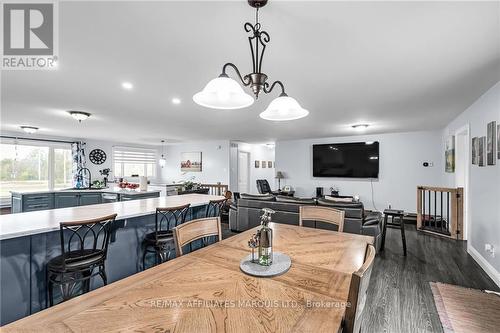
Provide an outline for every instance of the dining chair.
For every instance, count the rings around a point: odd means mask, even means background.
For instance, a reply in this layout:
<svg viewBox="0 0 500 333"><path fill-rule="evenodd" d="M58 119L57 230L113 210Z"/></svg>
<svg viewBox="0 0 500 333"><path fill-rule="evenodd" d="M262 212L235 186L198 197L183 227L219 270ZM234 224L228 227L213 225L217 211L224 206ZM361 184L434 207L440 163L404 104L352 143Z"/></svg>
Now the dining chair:
<svg viewBox="0 0 500 333"><path fill-rule="evenodd" d="M364 263L357 271L352 274L348 297L348 304L351 304L346 309L343 332L352 333L359 333L361 328L361 323L363 316L364 308L366 303L368 286L373 266L376 251L373 245L368 244L366 249Z"/></svg>
<svg viewBox="0 0 500 333"><path fill-rule="evenodd" d="M86 220L67 222L60 223L60 229L61 255L54 257L48 261L47 266L48 302L51 307L54 303L53 288L55 284L61 288L62 302L76 296L74 292L78 290L78 284L81 283L81 289L83 293L90 291L90 279L94 276L100 276L105 286L107 283L107 279L105 265L112 229L112 225L116 218L117 214Z"/></svg>
<svg viewBox="0 0 500 333"><path fill-rule="evenodd" d="M299 206L299 226L303 226L303 222L306 221L325 222L326 223L337 225L338 229L338 233L343 231L345 211L339 210L330 207L314 206L310 206Z"/></svg>
<svg viewBox="0 0 500 333"><path fill-rule="evenodd" d="M190 221L173 228L174 235L174 239L177 256L183 256L183 247L197 240L203 240L203 246L208 245L207 241L209 237L214 236L218 237L218 241L222 240L222 234L220 217L211 217L207 218L203 218Z"/></svg>
<svg viewBox="0 0 500 333"><path fill-rule="evenodd" d="M190 203L177 207L157 208L155 216L155 231L147 234L144 239L145 248L144 249L142 260L143 269L146 269L146 257L148 253L155 254L155 264L163 263L164 261L168 261L170 258L171 251L174 250L173 243L173 228L185 222L190 207Z"/></svg>

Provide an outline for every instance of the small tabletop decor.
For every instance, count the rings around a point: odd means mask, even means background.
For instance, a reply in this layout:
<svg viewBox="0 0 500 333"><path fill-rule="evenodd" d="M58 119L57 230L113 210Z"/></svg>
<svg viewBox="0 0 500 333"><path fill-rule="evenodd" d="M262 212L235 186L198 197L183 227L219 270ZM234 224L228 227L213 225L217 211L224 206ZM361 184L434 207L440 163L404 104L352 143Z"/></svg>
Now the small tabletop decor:
<svg viewBox="0 0 500 333"><path fill-rule="evenodd" d="M272 219L272 214L275 213L272 209L264 208L261 218L261 229L254 234L248 242L248 246L252 249L252 253L244 258L240 263L240 269L247 274L262 277L270 277L279 275L287 271L291 265L291 260L289 256L279 252L273 254L272 245L273 232L269 225ZM258 257L255 259L255 248L258 248Z"/></svg>

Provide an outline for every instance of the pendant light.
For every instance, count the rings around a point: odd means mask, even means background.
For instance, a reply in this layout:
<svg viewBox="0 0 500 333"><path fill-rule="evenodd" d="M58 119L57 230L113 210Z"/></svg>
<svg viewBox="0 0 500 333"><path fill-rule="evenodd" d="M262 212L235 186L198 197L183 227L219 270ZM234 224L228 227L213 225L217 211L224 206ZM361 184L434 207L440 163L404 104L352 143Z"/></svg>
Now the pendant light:
<svg viewBox="0 0 500 333"><path fill-rule="evenodd" d="M245 31L251 35L248 38L251 50L252 62L252 72L242 76L237 66L231 63L227 63L223 66L221 74L216 78L210 81L201 92L196 93L193 97L194 102L204 107L216 109L238 109L247 107L253 104L261 92L270 93L277 86L281 87L281 94L275 99L271 103L265 111L260 114L261 118L274 121L282 121L298 119L306 116L310 113L301 107L297 101L286 94L284 86L281 81L276 81L270 85L267 81L268 76L261 71L263 57L267 44L270 40L269 34L265 31L261 30L261 25L259 22L259 9L267 4L267 0L248 0L248 4L256 10L255 25L248 22L244 24ZM251 88L254 95L253 97L246 93L237 81L229 77L226 72L229 68L233 69L243 86Z"/></svg>
<svg viewBox="0 0 500 333"><path fill-rule="evenodd" d="M159 160L159 164L161 168L164 168L166 165L166 160L164 152L164 150L165 144L164 146L165 140L161 140L162 146L162 152L161 156Z"/></svg>

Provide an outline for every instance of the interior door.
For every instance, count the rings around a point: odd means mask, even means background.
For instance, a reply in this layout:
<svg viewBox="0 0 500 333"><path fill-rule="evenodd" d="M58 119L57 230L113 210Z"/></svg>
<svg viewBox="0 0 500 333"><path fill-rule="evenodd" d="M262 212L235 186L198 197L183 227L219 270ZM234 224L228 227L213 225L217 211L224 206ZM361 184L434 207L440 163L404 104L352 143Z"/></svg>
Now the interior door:
<svg viewBox="0 0 500 333"><path fill-rule="evenodd" d="M249 193L249 164L250 160L249 153L247 152L238 152L238 191L241 193Z"/></svg>

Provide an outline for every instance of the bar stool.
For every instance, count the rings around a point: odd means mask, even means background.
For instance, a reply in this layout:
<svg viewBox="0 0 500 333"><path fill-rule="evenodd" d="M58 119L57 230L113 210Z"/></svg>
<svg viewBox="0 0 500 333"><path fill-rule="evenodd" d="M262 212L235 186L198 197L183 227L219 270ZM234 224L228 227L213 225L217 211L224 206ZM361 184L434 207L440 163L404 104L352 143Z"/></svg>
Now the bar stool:
<svg viewBox="0 0 500 333"><path fill-rule="evenodd" d="M143 269L146 269L146 265L145 261L147 253L154 253L156 259L155 264L157 265L170 259L171 252L175 250L174 246L173 233L172 229L178 225L184 223L191 204L187 204L182 206L166 208L157 208L155 218L155 231L150 233L145 236L145 247L142 260Z"/></svg>
<svg viewBox="0 0 500 333"><path fill-rule="evenodd" d="M404 210L384 209L384 221L382 233L382 239L380 251L383 251L385 247L385 242L387 227L394 228L399 228L401 232L403 251L404 256L407 256L407 252L405 232L404 215ZM395 218L399 219L399 223L395 222ZM391 217L391 222L388 221L388 217Z"/></svg>
<svg viewBox="0 0 500 333"><path fill-rule="evenodd" d="M107 255L108 247L112 229L112 225L116 218L117 214L107 216L88 220L60 223L61 255L51 259L47 264L47 275L49 306L54 305L53 289L54 285L60 285L63 302L75 296L73 295L78 283L82 282L82 290L84 293L90 291L90 279L94 276L99 275L106 286L107 278L105 268L105 262Z"/></svg>
<svg viewBox="0 0 500 333"><path fill-rule="evenodd" d="M207 218L210 217L220 217L222 213L228 199L224 198L225 199L215 200L210 200L208 204L207 205L205 217Z"/></svg>

